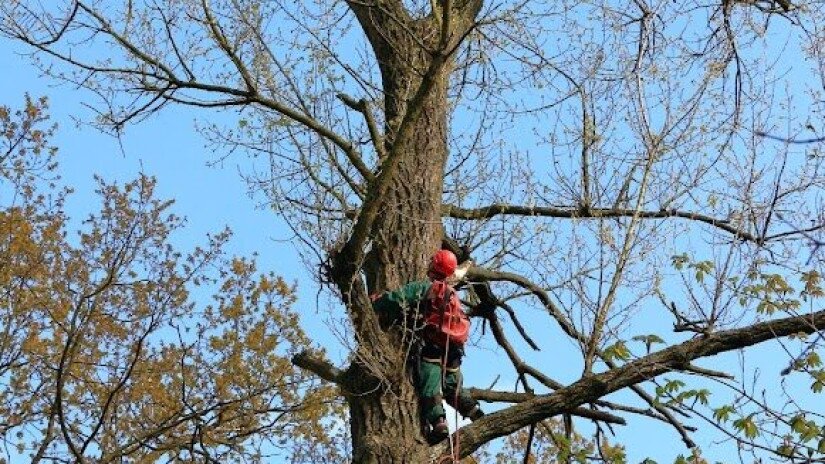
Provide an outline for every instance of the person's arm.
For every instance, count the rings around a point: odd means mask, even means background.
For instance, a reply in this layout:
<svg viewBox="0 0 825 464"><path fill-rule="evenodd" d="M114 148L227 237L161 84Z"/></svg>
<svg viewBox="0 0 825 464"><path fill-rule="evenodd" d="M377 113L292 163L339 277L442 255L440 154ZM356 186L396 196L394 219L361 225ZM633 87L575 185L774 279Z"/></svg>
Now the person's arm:
<svg viewBox="0 0 825 464"><path fill-rule="evenodd" d="M430 283L426 281L411 282L396 290L385 292L372 303L375 310L380 313L387 313L393 318L400 317L404 310L413 305L417 305L419 301L426 297L426 294L430 287Z"/></svg>

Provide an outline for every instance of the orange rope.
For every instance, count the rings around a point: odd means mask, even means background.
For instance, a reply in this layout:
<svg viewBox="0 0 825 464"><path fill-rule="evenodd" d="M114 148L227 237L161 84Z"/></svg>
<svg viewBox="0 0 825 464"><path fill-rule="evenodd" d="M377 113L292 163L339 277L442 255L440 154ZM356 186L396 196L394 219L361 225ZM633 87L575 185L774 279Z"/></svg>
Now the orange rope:
<svg viewBox="0 0 825 464"><path fill-rule="evenodd" d="M458 410L459 406L459 394L462 387L463 380L462 376L458 370L456 373L457 381L455 389L454 403L455 419L456 428L455 437L455 458L454 460L455 464L460 464L460 456L459 452L460 446L460 435L458 434L459 412Z"/></svg>
<svg viewBox="0 0 825 464"><path fill-rule="evenodd" d="M449 433L448 428L448 437L450 448L450 457L444 456L437 461L437 464L460 464L459 449L459 440L457 432L455 435L455 445L453 442L453 438ZM449 353L450 338L447 335L446 340L444 353L441 362L441 386L442 394L446 384L447 366L447 361ZM459 390L461 386L460 376L458 376L454 397L454 402L456 433L458 426L458 408ZM444 323L444 318L445 304L441 308L440 320L442 327ZM449 292L445 292L448 298L453 295Z"/></svg>
<svg viewBox="0 0 825 464"><path fill-rule="evenodd" d="M440 386L443 394L446 385L447 365L447 359L449 351L449 337L447 337L445 345L445 350L441 362L441 375ZM450 457L453 463L456 464L454 456L453 441L449 434L449 428L448 430L448 439L450 447ZM442 309L441 320L443 326L443 321L444 315Z"/></svg>
<svg viewBox="0 0 825 464"><path fill-rule="evenodd" d="M453 406L455 413L456 434L448 435L449 445L450 443L450 462L454 464L460 464L459 446L460 448L459 436L457 433L459 420L458 417L459 413L458 409L459 399L459 391L461 387L461 379L457 372L457 382L455 388ZM442 360L441 371L442 375L441 382L442 391L446 385L447 367L447 363L449 352L450 339L447 337L445 345L445 351ZM453 435L455 436L455 445L453 442Z"/></svg>

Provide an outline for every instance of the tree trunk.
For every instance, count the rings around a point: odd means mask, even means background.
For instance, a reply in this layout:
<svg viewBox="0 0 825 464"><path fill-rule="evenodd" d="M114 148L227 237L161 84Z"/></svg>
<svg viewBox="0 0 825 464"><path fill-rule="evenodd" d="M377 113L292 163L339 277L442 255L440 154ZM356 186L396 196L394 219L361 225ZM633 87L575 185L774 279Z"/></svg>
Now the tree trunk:
<svg viewBox="0 0 825 464"><path fill-rule="evenodd" d="M404 154L388 195L384 200L384 206L375 224L373 248L368 257L368 283L371 290L376 291L397 287L411 280L425 278L429 259L440 244L442 239L441 210L444 167L447 153L446 132L446 90L442 83L447 79L440 79L424 106L424 112L414 125L414 136L403 149ZM395 120L389 120L389 124L395 124ZM393 134L392 125L388 134Z"/></svg>
<svg viewBox="0 0 825 464"><path fill-rule="evenodd" d="M425 279L429 259L441 243L442 231L440 214L444 168L447 155L447 87L449 64L435 76L435 84L424 101L420 117L413 121L413 135L404 146L395 146L397 132L409 104L430 64L430 55L404 31L391 28L391 22L384 22L381 34L370 34L381 71L385 97L384 102L386 151L401 150L398 167L373 228L371 248L364 264L366 283L371 293L398 288L409 281ZM348 395L353 446L353 461L359 463L429 463L429 447L422 433L418 399L412 373L407 360L413 340L409 332L398 326L385 329L379 334L372 334L372 338L381 337L381 341L363 339L367 334L359 333L358 360L351 365L349 378L357 380L372 378L371 384L362 384L357 390L361 393ZM433 27L423 21L414 25L420 28ZM393 38L393 44L386 43L388 38Z"/></svg>
<svg viewBox="0 0 825 464"><path fill-rule="evenodd" d="M422 434L417 396L411 383L402 381L394 385L383 384L378 388L364 394L348 396L354 463L426 463L429 446Z"/></svg>
<svg viewBox="0 0 825 464"><path fill-rule="evenodd" d="M419 42L410 38L409 31L384 32L381 38L394 37L393 43L389 45L382 41L373 43L381 72L384 92L385 138L385 151L389 152L392 148L403 150L400 162L382 210L373 230L373 247L366 263L368 284L372 291L396 288L406 282L424 277L430 256L438 247L442 239L441 207L444 167L447 157L447 86L451 67L449 62L437 73L434 85L424 103L421 116L413 122L413 136L400 147L394 147L397 132L412 97L421 83L421 78L427 71L431 61L430 55ZM414 23L420 37L437 36L434 31L424 32L434 27L428 22Z"/></svg>
<svg viewBox="0 0 825 464"><path fill-rule="evenodd" d="M418 19L412 18L400 2L351 3L351 7L369 40L381 71L384 101L384 146L379 148L379 156L392 157L388 188L379 199L380 209L371 225L369 250L363 263L342 263L351 269L353 264L364 271L354 279L364 278L369 293L395 289L410 281L425 279L429 259L442 242L441 204L445 164L447 159L448 83L454 65L449 51L465 36L480 8L480 2L465 2L451 7L452 13L446 15L440 2L437 13ZM414 338L409 330L377 321L364 291L364 282L356 286L342 279L338 284L351 311L358 345L356 356L347 373L347 398L350 408L354 463L428 463L431 450L422 433L418 399L408 358Z"/></svg>

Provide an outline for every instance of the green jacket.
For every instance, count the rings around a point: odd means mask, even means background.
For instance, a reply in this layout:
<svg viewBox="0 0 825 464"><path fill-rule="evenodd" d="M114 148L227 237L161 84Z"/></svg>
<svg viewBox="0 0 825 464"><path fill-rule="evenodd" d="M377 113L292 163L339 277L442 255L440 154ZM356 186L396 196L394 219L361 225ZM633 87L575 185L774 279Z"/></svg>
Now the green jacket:
<svg viewBox="0 0 825 464"><path fill-rule="evenodd" d="M373 306L376 312L387 314L393 320L400 318L406 309L416 307L422 300L426 298L432 283L428 281L413 281L396 290L392 291L386 292L373 302Z"/></svg>

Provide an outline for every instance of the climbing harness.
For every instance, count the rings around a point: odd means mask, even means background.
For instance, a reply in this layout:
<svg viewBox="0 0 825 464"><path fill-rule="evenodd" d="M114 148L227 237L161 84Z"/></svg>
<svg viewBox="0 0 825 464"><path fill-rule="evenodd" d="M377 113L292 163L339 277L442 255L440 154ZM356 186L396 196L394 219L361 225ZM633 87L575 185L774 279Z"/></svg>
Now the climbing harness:
<svg viewBox="0 0 825 464"><path fill-rule="evenodd" d="M424 316L425 334L433 343L439 346L443 346L449 341L457 345L463 345L469 337L470 321L461 309L460 302L456 296L454 290L444 280L437 280L432 283L428 296L429 306Z"/></svg>

